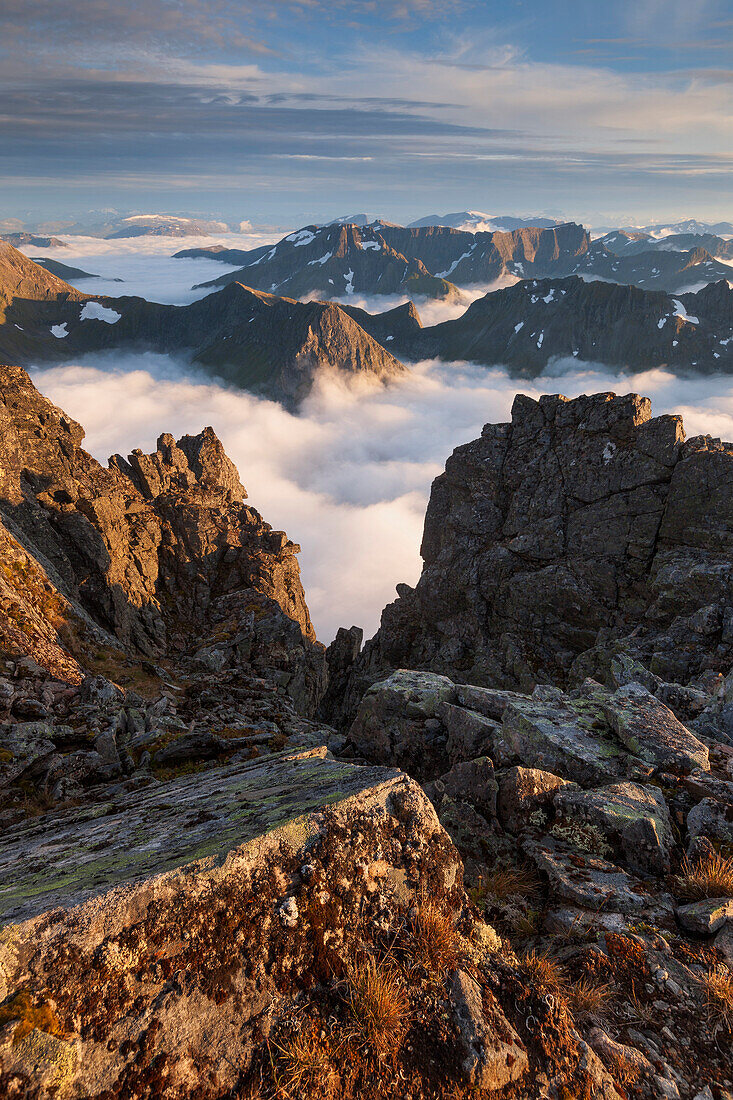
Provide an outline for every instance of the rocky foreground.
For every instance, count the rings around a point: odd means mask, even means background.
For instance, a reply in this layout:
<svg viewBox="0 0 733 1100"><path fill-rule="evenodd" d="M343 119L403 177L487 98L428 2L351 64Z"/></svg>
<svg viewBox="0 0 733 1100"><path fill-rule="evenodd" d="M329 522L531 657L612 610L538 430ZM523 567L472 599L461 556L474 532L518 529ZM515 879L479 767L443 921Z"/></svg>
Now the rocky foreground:
<svg viewBox="0 0 733 1100"><path fill-rule="evenodd" d="M342 630L326 654L314 638L291 542L249 507L238 476L211 429L100 465L82 450L82 429L42 397L19 367L2 367L0 449L0 1097L405 1098L669 1098L727 1100L733 1095L733 652L730 540L733 527L733 446L708 439L685 440L679 417L650 418L649 402L637 397L516 399L511 425L487 425L481 439L457 450L434 485L426 522L423 578L385 610L379 634L362 650L359 630Z"/></svg>

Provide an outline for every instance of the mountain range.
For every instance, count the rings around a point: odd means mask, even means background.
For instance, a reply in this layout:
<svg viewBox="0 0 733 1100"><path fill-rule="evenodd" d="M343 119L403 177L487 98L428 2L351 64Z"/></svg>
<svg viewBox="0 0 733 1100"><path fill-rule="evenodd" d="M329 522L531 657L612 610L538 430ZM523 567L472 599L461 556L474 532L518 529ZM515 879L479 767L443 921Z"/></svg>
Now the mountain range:
<svg viewBox="0 0 733 1100"><path fill-rule="evenodd" d="M238 386L294 406L308 394L319 371L330 370L387 381L405 371L407 362L429 358L506 365L515 376L537 377L559 356L631 369L668 368L681 372L733 372L733 291L725 280L679 296L574 276L558 279L527 279L476 299L459 318L425 328L411 302L376 315L360 308L323 301L301 302L233 282L187 306L162 305L131 296L114 297L85 295L6 244L0 245L0 359L25 365L41 362L60 362L89 353L112 349L149 350L182 356ZM331 232L357 235L358 229L341 227ZM373 250L363 249L367 261Z"/></svg>
<svg viewBox="0 0 733 1100"><path fill-rule="evenodd" d="M335 223L324 226L310 225L285 236L276 244L243 251L219 245L182 250L176 257L210 259L241 267L236 270L198 285L216 287L236 280L270 292L297 297L313 295L339 298L353 294L405 294L411 297L458 298L460 288L510 278L557 277L578 274L588 279L598 279L672 293L688 291L733 276L728 260L733 257L733 243L715 235L671 235L657 240L646 233L615 230L594 241L582 226L570 222L547 227L520 227L509 231L475 232L443 226L400 227L377 221L362 225Z"/></svg>
<svg viewBox="0 0 733 1100"><path fill-rule="evenodd" d="M153 350L184 356L244 388L293 404L307 395L317 372L331 369L349 374L365 372L381 380L403 372L405 367L334 303L314 302L304 303L263 293L235 283L188 306L160 305L138 297L94 297L81 293L6 244L0 246L0 360L29 364L41 361L59 361L93 352L120 348Z"/></svg>

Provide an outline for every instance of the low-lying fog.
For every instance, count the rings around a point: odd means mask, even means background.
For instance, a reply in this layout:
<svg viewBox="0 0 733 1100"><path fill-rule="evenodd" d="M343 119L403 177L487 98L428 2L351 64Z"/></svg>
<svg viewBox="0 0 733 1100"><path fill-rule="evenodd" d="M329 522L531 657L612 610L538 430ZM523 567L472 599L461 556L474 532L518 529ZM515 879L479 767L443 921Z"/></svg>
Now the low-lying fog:
<svg viewBox="0 0 733 1100"><path fill-rule="evenodd" d="M302 545L301 568L307 599L320 640L330 641L339 625L361 624L369 637L377 627L381 608L395 597L394 587L400 580L414 585L420 574L419 546L430 484L455 446L476 437L485 422L507 420L515 393L561 392L569 396L604 390L641 393L652 397L655 413L682 412L688 435L706 433L733 439L733 378L679 379L661 369L624 377L574 361L556 363L552 375L532 384L511 380L503 369L427 361L389 387L366 385L351 387L325 377L296 416L275 404L224 387L161 355L111 356L86 363L33 371L34 381L42 392L86 426L86 446L100 461L138 446L151 451L160 432L169 431L177 436L212 425L237 465L251 502L274 527L283 529Z"/></svg>
<svg viewBox="0 0 733 1100"><path fill-rule="evenodd" d="M515 393L562 392L569 396L601 390L634 391L653 397L655 412L683 412L688 435L703 432L733 439L733 378L681 379L659 370L624 377L572 360L560 362L535 385L511 380L501 367L489 369L468 364L423 363L388 388L366 384L352 387L324 378L296 416L277 405L225 387L167 356L110 354L93 356L81 363L32 372L39 389L86 427L86 447L103 463L114 452L128 453L134 447L152 450L160 432L182 435L212 424L238 468L252 503L274 527L283 529L303 547L300 559L307 600L321 641L330 641L339 625L359 624L371 636L397 582L415 583L420 573L419 545L430 485L454 447L477 436L485 422L507 420ZM212 260L173 260L174 251L223 241L230 247L251 248L281 237L251 233L210 238L142 238L113 241L67 236L68 248L23 250L30 255L46 255L106 276L105 280L77 283L87 294L140 294L152 300L182 304L205 294L190 290L192 283L216 277L231 268ZM433 324L461 314L467 303L419 302L424 324ZM352 295L347 301L374 312L389 309L405 298ZM510 279L466 291L467 301L515 280Z"/></svg>

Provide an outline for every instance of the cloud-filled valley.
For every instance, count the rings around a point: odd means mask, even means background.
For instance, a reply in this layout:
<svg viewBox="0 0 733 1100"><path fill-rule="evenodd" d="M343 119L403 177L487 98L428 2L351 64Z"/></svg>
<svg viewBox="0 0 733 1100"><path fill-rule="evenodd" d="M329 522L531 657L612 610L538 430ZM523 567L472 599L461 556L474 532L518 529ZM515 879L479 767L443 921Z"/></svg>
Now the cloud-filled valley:
<svg viewBox="0 0 733 1100"><path fill-rule="evenodd" d="M320 640L330 641L339 625L361 624L369 636L376 628L382 607L393 598L396 582L416 583L420 570L419 546L430 485L454 447L477 436L485 422L507 420L515 393L561 392L568 396L605 390L650 395L655 413L681 412L688 435L706 433L733 439L733 380L719 377L681 379L661 370L623 376L575 362L554 364L553 376L534 383L518 382L501 369L427 361L388 387L376 385L349 386L324 377L296 416L276 404L214 383L167 356L107 356L88 362L34 371L34 380L43 393L83 424L87 433L85 445L103 463L113 452L127 453L136 446L150 451L163 430L178 435L212 425L238 467L252 504L273 524L302 545L301 568L309 605Z"/></svg>

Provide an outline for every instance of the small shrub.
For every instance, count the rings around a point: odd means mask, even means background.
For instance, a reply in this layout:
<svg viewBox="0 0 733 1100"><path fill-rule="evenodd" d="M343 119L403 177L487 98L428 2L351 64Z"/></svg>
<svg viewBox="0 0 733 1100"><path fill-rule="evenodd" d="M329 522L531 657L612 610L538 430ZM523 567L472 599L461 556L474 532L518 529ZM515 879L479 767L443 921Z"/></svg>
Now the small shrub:
<svg viewBox="0 0 733 1100"><path fill-rule="evenodd" d="M726 966L720 965L709 970L701 979L707 1008L711 1020L721 1023L729 1030L733 1030L733 976Z"/></svg>
<svg viewBox="0 0 733 1100"><path fill-rule="evenodd" d="M442 975L454 967L456 963L458 946L458 936L451 913L432 902L426 902L419 906L414 922L413 937L413 950L415 959L431 974Z"/></svg>
<svg viewBox="0 0 733 1100"><path fill-rule="evenodd" d="M380 966L371 956L365 961L353 966L349 975L347 1000L352 1019L355 1036L375 1053L381 1059L398 1051L404 1037L410 1010L407 992L398 975L384 964Z"/></svg>
<svg viewBox="0 0 733 1100"><path fill-rule="evenodd" d="M712 852L691 863L685 855L683 860L680 873L676 878L676 892L679 897L692 901L733 895L733 857L726 859L717 852Z"/></svg>
<svg viewBox="0 0 733 1100"><path fill-rule="evenodd" d="M270 1043L274 1049L273 1072L277 1096L290 1100L310 1100L317 1097L326 1098L335 1096L337 1076L331 1060L331 1052L328 1042L324 1040L311 1028L297 1033L281 1044ZM252 1096L258 1096L258 1092L253 1091Z"/></svg>

